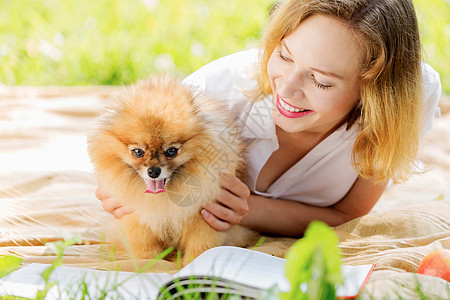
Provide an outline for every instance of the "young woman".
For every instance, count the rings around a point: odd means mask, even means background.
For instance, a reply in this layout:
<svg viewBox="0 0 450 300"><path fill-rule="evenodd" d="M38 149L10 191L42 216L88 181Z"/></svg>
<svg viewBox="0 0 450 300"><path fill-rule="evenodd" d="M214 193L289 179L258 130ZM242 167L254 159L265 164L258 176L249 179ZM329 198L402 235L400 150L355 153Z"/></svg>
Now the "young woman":
<svg viewBox="0 0 450 300"><path fill-rule="evenodd" d="M217 196L216 203L206 206L201 212L204 219L212 228L223 232L236 224L242 224L266 233L290 236L301 235L311 220L320 220L334 226L368 213L382 194L389 180L400 181L414 173L419 139L431 126L440 95L439 75L429 66L420 62L420 43L415 13L411 0L354 0L338 1L286 0L277 7L269 19L260 50L247 50L214 61L187 77L184 81L224 101L242 125L244 137L248 145L248 177L246 182L227 176L221 177L222 193ZM117 217L131 212L116 202L100 186L96 193L105 209Z"/></svg>

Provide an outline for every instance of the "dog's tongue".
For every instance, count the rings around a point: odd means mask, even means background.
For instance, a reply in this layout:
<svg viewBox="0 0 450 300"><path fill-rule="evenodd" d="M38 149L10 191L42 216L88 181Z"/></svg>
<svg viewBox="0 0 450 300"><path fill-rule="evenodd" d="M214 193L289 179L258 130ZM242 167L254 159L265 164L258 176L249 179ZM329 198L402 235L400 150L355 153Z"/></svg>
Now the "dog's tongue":
<svg viewBox="0 0 450 300"><path fill-rule="evenodd" d="M164 179L151 179L147 181L147 191L146 189L145 193L151 193L156 194L162 192L166 192L165 188L164 187Z"/></svg>

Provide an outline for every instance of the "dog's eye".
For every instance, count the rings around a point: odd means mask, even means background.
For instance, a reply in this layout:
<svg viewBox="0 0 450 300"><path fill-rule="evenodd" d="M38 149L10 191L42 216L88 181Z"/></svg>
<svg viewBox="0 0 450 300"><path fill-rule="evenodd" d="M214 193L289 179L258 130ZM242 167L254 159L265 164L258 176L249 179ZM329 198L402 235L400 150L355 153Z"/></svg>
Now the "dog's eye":
<svg viewBox="0 0 450 300"><path fill-rule="evenodd" d="M177 148L172 148L174 147L167 149L164 153L165 156L168 157L173 157L177 154L178 150Z"/></svg>
<svg viewBox="0 0 450 300"><path fill-rule="evenodd" d="M141 149L137 149L139 148L131 150L133 156L137 157L138 158L142 158L145 154L145 152Z"/></svg>

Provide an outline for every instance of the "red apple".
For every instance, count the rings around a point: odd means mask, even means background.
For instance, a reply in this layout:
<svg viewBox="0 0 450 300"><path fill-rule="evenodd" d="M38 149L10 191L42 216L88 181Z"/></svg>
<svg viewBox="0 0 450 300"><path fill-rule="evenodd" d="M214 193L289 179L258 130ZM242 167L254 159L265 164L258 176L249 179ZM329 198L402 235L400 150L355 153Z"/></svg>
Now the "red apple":
<svg viewBox="0 0 450 300"><path fill-rule="evenodd" d="M446 249L440 249L430 253L424 257L418 268L417 273L427 275L439 277L444 279L450 282L450 250Z"/></svg>

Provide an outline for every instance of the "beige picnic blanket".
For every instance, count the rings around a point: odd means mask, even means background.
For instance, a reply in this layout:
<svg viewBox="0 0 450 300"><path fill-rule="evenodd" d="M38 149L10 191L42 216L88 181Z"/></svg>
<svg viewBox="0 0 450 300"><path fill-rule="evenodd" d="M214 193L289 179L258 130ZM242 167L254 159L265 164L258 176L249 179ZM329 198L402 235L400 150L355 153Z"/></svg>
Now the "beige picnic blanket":
<svg viewBox="0 0 450 300"><path fill-rule="evenodd" d="M125 256L116 256L113 262L111 256L104 251L100 227L112 217L102 209L94 194L96 184L86 151L86 134L93 125L93 120L116 92L118 87L68 87L64 88L0 87L0 255L16 255L24 258L24 264L35 262L50 263L55 259L55 254L44 243L61 240L67 232L82 235L82 243L68 247L65 252L64 264L72 266L133 271L136 265L142 266L149 261L143 260L134 261ZM370 214L335 228L341 240L340 246L345 264L376 264L375 269L360 297L374 299L410 299L421 298L416 288L419 284L427 299L450 299L450 284L442 279L415 274L416 269L425 255L436 249L450 247L450 100L442 100L441 104L442 118L436 120L432 131L426 136L420 156L428 171L403 184L390 187L385 193ZM267 237L264 243L256 250L283 257L295 239ZM177 268L173 262L161 261L151 271L172 272Z"/></svg>

